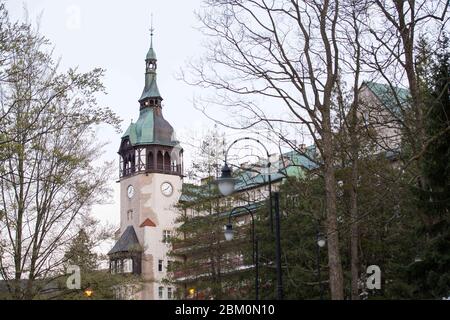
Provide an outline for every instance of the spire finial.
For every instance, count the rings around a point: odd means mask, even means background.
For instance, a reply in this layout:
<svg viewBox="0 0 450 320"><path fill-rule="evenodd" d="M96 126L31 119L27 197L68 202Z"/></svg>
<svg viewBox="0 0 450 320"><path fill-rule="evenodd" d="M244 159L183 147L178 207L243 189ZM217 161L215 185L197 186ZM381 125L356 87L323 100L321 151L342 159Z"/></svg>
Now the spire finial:
<svg viewBox="0 0 450 320"><path fill-rule="evenodd" d="M153 38L154 30L155 30L153 26L153 13L151 13L151 26L150 30L151 40L151 49L153 46Z"/></svg>

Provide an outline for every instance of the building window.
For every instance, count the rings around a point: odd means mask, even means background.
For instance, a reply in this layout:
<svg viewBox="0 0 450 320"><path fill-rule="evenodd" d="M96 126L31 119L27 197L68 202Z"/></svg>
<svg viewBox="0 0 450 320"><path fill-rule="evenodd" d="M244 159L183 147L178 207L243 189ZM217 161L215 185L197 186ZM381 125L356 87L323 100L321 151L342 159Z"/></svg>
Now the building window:
<svg viewBox="0 0 450 320"><path fill-rule="evenodd" d="M167 295L168 299L172 299L172 288L170 287L168 288L167 289Z"/></svg>
<svg viewBox="0 0 450 320"><path fill-rule="evenodd" d="M169 260L167 262L167 270L170 271L171 271L173 263L173 261Z"/></svg>
<svg viewBox="0 0 450 320"><path fill-rule="evenodd" d="M170 242L171 231L169 230L163 230L163 239L162 241L167 244Z"/></svg>
<svg viewBox="0 0 450 320"><path fill-rule="evenodd" d="M126 273L132 273L133 271L133 263L132 259L124 259L123 264L123 272Z"/></svg>
<svg viewBox="0 0 450 320"><path fill-rule="evenodd" d="M163 271L163 260L158 260L158 271L161 272Z"/></svg>
<svg viewBox="0 0 450 320"><path fill-rule="evenodd" d="M133 210L128 210L127 213L127 218L128 220L132 220L133 218Z"/></svg>
<svg viewBox="0 0 450 320"><path fill-rule="evenodd" d="M159 299L163 299L163 293L164 289L162 286L158 288L158 293Z"/></svg>

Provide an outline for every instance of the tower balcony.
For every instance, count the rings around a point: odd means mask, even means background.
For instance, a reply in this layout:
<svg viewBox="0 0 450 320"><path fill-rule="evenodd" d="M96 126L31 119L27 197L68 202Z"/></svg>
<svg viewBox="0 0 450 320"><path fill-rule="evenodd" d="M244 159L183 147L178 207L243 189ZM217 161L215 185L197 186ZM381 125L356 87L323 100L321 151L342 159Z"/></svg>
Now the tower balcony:
<svg viewBox="0 0 450 320"><path fill-rule="evenodd" d="M131 176L138 173L157 173L166 174L177 175L181 176L183 173L182 166L183 165L180 164L176 165L172 165L168 167L160 166L161 167L149 166L145 166L144 168L136 166L132 166L127 168L121 168L119 171L119 176L120 178L124 177Z"/></svg>
<svg viewBox="0 0 450 320"><path fill-rule="evenodd" d="M131 148L120 153L120 167L119 174L120 178L130 176L139 173L158 173L182 176L183 174L183 151L170 146L154 145L150 146Z"/></svg>

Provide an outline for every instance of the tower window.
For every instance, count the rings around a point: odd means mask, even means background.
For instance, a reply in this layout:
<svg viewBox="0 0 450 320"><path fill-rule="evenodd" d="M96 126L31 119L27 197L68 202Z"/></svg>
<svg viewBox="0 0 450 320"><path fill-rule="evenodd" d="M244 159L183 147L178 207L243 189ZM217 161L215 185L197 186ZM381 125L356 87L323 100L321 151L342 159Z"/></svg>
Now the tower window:
<svg viewBox="0 0 450 320"><path fill-rule="evenodd" d="M158 271L161 272L163 271L163 260L158 260Z"/></svg>
<svg viewBox="0 0 450 320"><path fill-rule="evenodd" d="M170 242L171 232L170 230L163 230L163 237L162 241L167 244Z"/></svg>
<svg viewBox="0 0 450 320"><path fill-rule="evenodd" d="M164 157L164 170L168 171L171 170L171 160L170 156L168 152L165 152Z"/></svg>
<svg viewBox="0 0 450 320"><path fill-rule="evenodd" d="M133 218L133 210L128 210L127 213L127 220L132 220Z"/></svg>
<svg viewBox="0 0 450 320"><path fill-rule="evenodd" d="M148 156L147 163L148 169L154 169L154 163L153 152L148 152Z"/></svg>
<svg viewBox="0 0 450 320"><path fill-rule="evenodd" d="M157 170L163 170L164 168L164 159L163 155L161 151L158 151L157 156Z"/></svg>
<svg viewBox="0 0 450 320"><path fill-rule="evenodd" d="M164 287L160 286L158 289L158 293L159 299L163 299Z"/></svg>
<svg viewBox="0 0 450 320"><path fill-rule="evenodd" d="M132 259L126 259L124 260L123 271L125 273L132 273L133 269L133 266Z"/></svg>

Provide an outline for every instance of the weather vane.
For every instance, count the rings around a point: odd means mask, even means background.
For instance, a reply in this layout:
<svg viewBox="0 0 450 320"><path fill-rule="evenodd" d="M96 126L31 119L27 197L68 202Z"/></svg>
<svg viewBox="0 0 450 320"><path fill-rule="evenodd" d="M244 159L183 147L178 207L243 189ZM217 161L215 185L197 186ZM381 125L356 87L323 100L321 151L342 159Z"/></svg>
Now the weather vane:
<svg viewBox="0 0 450 320"><path fill-rule="evenodd" d="M153 33L155 29L153 27L153 13L151 13L151 29L150 27L151 36L153 36Z"/></svg>

